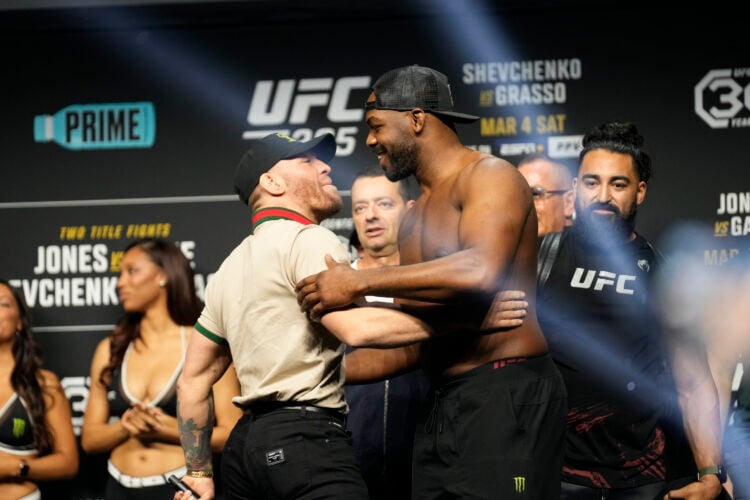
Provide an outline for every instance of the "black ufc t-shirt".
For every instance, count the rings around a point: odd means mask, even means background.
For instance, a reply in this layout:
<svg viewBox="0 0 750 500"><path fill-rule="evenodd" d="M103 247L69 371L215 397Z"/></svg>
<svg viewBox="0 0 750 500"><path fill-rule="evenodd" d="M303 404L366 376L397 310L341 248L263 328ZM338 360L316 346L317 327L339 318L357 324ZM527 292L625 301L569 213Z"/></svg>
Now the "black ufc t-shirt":
<svg viewBox="0 0 750 500"><path fill-rule="evenodd" d="M566 382L569 400L563 481L597 488L627 488L665 480L665 435L658 422L665 410L672 379L668 375L665 352L649 293L651 280L658 265L657 254L642 236L620 246L597 247L583 240L573 226L563 231L557 256L547 281L538 291L538 312L540 324L549 344L550 351Z"/></svg>

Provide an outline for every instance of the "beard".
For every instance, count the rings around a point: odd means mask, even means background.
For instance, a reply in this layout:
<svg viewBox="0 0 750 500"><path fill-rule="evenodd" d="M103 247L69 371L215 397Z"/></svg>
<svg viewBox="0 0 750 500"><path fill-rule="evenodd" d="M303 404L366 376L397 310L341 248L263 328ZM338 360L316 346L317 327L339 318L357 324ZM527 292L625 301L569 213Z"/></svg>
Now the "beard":
<svg viewBox="0 0 750 500"><path fill-rule="evenodd" d="M343 208L343 202L340 196L336 193L335 197L332 192L330 195L325 197L326 203L322 203L318 206L313 207L313 213L317 216L319 221L322 221L338 213Z"/></svg>
<svg viewBox="0 0 750 500"><path fill-rule="evenodd" d="M314 217L316 222L319 223L339 212L343 206L342 199L337 191L330 191L325 189L318 185L300 185L295 190L295 196L301 200L306 200L309 205L309 210Z"/></svg>
<svg viewBox="0 0 750 500"><path fill-rule="evenodd" d="M409 143L403 142L392 148L389 157L391 168L390 170L385 170L385 175L390 181L395 182L405 179L414 173L416 166L419 153L419 149L416 143L412 142Z"/></svg>
<svg viewBox="0 0 750 500"><path fill-rule="evenodd" d="M634 203L631 212L626 215L621 212L618 207L612 204L596 202L583 209L576 203L576 220L575 224L578 228L581 235L585 240L600 246L608 246L612 244L619 244L629 239L634 230L638 204ZM612 215L603 215L594 213L595 210L609 210Z"/></svg>

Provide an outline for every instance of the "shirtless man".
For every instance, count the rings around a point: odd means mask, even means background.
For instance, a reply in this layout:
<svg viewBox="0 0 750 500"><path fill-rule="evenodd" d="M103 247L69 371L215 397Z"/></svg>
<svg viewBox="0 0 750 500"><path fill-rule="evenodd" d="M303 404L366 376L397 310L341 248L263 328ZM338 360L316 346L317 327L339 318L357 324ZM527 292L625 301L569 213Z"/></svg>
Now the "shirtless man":
<svg viewBox="0 0 750 500"><path fill-rule="evenodd" d="M537 222L530 187L514 166L503 160L468 148L461 143L453 123L475 121L477 117L455 112L446 76L432 69L414 65L388 71L375 82L366 104L367 144L377 155L381 166L392 181L414 174L423 192L406 214L399 231L400 266L359 270L328 260L328 270L301 281L297 286L299 303L314 319L329 310L343 307L366 295L394 296L403 309L433 326L434 336L421 344L421 362L432 384L415 436L413 471L413 498L435 498L445 494L466 498L512 498L519 495L540 499L559 498L566 397L563 381L547 353L547 345L536 318L535 293ZM480 329L494 297L501 290L523 290L528 301L527 314L521 326L482 335ZM443 335L445 317L464 324L461 334Z"/></svg>

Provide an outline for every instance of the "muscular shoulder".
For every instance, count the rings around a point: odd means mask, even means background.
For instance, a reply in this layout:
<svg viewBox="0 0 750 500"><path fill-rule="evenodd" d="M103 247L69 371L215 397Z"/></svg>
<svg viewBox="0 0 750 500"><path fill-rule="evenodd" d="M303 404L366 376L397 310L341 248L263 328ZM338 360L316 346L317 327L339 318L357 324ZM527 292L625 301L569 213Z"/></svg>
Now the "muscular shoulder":
<svg viewBox="0 0 750 500"><path fill-rule="evenodd" d="M463 169L456 185L462 192L464 196L474 196L478 192L489 192L496 195L501 194L505 197L511 195L516 195L531 202L531 192L527 182L515 166L506 160L489 154L480 154L473 162Z"/></svg>

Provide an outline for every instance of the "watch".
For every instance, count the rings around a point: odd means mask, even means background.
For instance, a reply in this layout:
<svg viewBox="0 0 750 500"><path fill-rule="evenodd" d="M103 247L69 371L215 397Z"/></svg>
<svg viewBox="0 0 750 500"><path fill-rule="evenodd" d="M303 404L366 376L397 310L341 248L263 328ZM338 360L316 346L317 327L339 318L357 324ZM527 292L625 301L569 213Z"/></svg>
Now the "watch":
<svg viewBox="0 0 750 500"><path fill-rule="evenodd" d="M28 477L29 472L30 468L28 464L25 459L21 459L20 461L19 476L23 478Z"/></svg>
<svg viewBox="0 0 750 500"><path fill-rule="evenodd" d="M717 476L721 484L724 484L727 480L727 472L722 464L718 464L718 465L701 468L698 472L698 481L704 476L713 474Z"/></svg>

